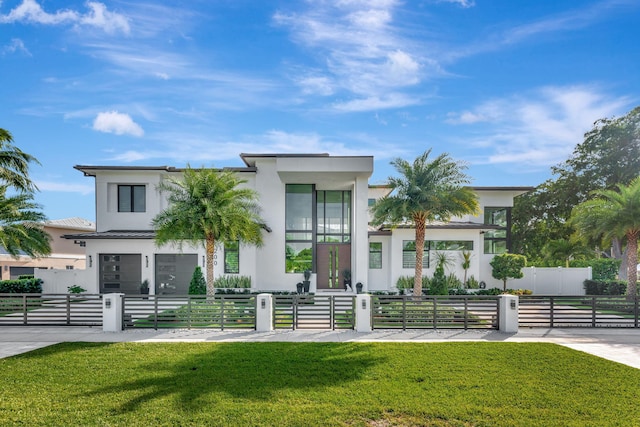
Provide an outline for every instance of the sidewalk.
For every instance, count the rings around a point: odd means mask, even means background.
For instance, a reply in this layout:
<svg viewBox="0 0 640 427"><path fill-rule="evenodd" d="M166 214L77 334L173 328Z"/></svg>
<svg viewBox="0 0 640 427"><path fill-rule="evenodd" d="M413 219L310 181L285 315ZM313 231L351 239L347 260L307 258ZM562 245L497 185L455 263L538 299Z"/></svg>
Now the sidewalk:
<svg viewBox="0 0 640 427"><path fill-rule="evenodd" d="M281 330L269 332L243 331L239 330L227 331L200 329L169 329L161 330L143 329L127 330L120 332L105 332L99 327L5 327L0 329L0 359L61 342L238 342L243 341L266 342L270 341L291 342L448 342L471 341L500 342L546 342L558 344L640 369L640 329L586 328L561 329L537 328L520 328L519 333L507 334L492 330L413 330L409 331L379 330L368 333L360 333L350 330L331 331L327 330Z"/></svg>

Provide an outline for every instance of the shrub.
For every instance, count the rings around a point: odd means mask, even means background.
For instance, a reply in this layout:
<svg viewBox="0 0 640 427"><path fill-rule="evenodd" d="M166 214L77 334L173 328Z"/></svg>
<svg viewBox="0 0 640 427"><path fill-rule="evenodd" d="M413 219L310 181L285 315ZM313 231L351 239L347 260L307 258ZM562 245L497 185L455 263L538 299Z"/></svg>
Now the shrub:
<svg viewBox="0 0 640 427"><path fill-rule="evenodd" d="M40 279L33 278L24 279L10 280L0 281L0 293L42 293L42 285L43 281Z"/></svg>
<svg viewBox="0 0 640 427"><path fill-rule="evenodd" d="M583 283L584 288L587 295L622 295L626 294L627 283L625 281L615 280L585 280Z"/></svg>
<svg viewBox="0 0 640 427"><path fill-rule="evenodd" d="M206 281L204 277L200 266L196 266L193 273L189 286L188 293L190 295L206 295Z"/></svg>
<svg viewBox="0 0 640 427"><path fill-rule="evenodd" d="M467 288L470 289L478 289L479 287L479 282L472 274L468 279L466 285Z"/></svg>
<svg viewBox="0 0 640 427"><path fill-rule="evenodd" d="M214 282L214 288L251 288L251 278L247 276L231 275L226 275L217 278Z"/></svg>
<svg viewBox="0 0 640 427"><path fill-rule="evenodd" d="M618 274L621 261L620 259L606 258L599 258L601 259L583 260L574 260L569 264L573 267L592 267L592 280L597 281L615 280Z"/></svg>
<svg viewBox="0 0 640 427"><path fill-rule="evenodd" d="M74 294L79 294L87 291L83 288L82 287L77 285L72 285L74 286L70 286L67 288L69 293Z"/></svg>
<svg viewBox="0 0 640 427"><path fill-rule="evenodd" d="M461 280L453 273L451 273L446 277L446 281L447 289L458 289L463 288L463 284Z"/></svg>

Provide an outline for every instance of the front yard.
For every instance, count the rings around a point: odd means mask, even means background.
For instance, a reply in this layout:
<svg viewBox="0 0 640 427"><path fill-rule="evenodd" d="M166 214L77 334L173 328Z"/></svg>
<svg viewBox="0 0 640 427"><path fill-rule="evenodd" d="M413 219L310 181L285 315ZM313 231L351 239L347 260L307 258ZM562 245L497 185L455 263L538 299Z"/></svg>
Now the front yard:
<svg viewBox="0 0 640 427"><path fill-rule="evenodd" d="M632 368L552 344L488 343L121 343L114 344L67 343L0 360L0 419L4 425L100 425L111 426L150 425L291 426L309 425L364 426L550 426L597 426L640 425L639 397L640 371Z"/></svg>

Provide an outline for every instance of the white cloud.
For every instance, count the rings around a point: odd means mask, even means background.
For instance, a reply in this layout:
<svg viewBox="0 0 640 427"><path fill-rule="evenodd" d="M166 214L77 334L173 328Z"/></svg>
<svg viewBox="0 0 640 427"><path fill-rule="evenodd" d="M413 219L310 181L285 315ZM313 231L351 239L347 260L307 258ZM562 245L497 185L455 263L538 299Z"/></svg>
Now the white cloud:
<svg viewBox="0 0 640 427"><path fill-rule="evenodd" d="M72 24L82 26L89 26L99 28L108 33L114 33L120 31L128 35L130 28L127 18L117 13L108 11L106 7L103 3L95 2L87 2L86 5L89 10L86 14L82 14L76 11L67 9L59 10L53 13L46 12L36 0L25 0L5 15L0 15L0 23L10 23L19 22L52 25Z"/></svg>
<svg viewBox="0 0 640 427"><path fill-rule="evenodd" d="M273 18L275 23L289 29L292 40L310 50L321 65L308 73L301 73L307 77L294 79L302 88L304 94L337 95L341 92L351 93L361 100L396 98L394 102L374 102L378 108L393 108L416 104L416 100L407 94L399 97L396 93L404 88L417 85L430 73L435 74L441 71L434 61L422 57L422 50L416 46L415 42L404 39L401 35L404 29L394 25L394 11L401 3L395 0L366 1L362 0L344 0L336 2L317 1L308 3L309 8L300 13L276 13ZM350 108L338 108L338 111L349 111ZM398 105L400 98L407 103ZM341 107L345 103L332 104Z"/></svg>
<svg viewBox="0 0 640 427"><path fill-rule="evenodd" d="M127 134L140 137L144 135L144 132L140 125L134 122L132 118L128 114L120 113L116 111L112 111L108 112L102 112L98 114L93 123L93 129L102 132L109 133L113 133L117 135L122 135Z"/></svg>
<svg viewBox="0 0 640 427"><path fill-rule="evenodd" d="M58 182L46 181L36 181L37 187L42 191L61 192L65 192L78 193L82 195L86 195L94 193L94 188L92 185L80 184L71 184Z"/></svg>
<svg viewBox="0 0 640 427"><path fill-rule="evenodd" d="M469 8L475 6L475 1L473 0L439 0L439 2L453 3L458 5L464 8Z"/></svg>
<svg viewBox="0 0 640 427"><path fill-rule="evenodd" d="M417 104L420 100L400 93L390 93L383 97L374 96L372 97L355 99L350 101L340 102L333 104L333 108L337 111L348 112L357 112L377 110L393 108L399 108Z"/></svg>
<svg viewBox="0 0 640 427"><path fill-rule="evenodd" d="M471 110L449 114L446 121L451 124L472 126L473 136L469 138L462 137L468 146L483 150L483 154L475 158L474 163L494 164L501 163L510 163L519 164L525 171L527 166L546 167L556 164L567 158L577 144L582 143L584 133L591 129L595 121L601 118L611 117L624 111L629 105L629 99L609 96L591 86L571 86L567 87L544 87L526 94L488 101Z"/></svg>
<svg viewBox="0 0 640 427"><path fill-rule="evenodd" d="M6 45L0 49L0 53L5 54L10 54L19 51L29 56L32 56L28 49L25 46L22 40L17 38L12 38L10 44Z"/></svg>

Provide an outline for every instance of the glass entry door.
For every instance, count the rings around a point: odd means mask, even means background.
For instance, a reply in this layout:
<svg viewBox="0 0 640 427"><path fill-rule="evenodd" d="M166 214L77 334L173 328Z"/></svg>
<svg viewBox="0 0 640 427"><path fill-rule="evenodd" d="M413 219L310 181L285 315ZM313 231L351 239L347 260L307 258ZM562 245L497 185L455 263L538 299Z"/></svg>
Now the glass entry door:
<svg viewBox="0 0 640 427"><path fill-rule="evenodd" d="M343 274L345 270L351 270L351 243L317 243L317 290L344 290L344 278Z"/></svg>

